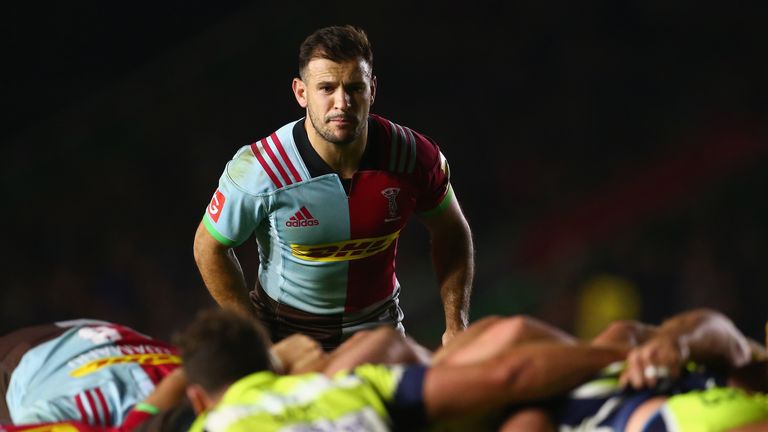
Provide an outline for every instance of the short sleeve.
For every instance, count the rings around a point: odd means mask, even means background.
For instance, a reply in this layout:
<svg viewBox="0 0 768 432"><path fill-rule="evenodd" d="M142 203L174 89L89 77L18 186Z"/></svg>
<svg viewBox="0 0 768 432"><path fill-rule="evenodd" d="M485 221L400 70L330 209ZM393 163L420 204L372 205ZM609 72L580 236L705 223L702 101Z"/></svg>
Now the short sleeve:
<svg viewBox="0 0 768 432"><path fill-rule="evenodd" d="M448 162L435 142L428 138L423 136L419 136L419 148L417 149L419 168L418 174L419 188L419 196L416 206L416 211L423 216L436 213L447 205L452 198L450 183L450 170Z"/></svg>
<svg viewBox="0 0 768 432"><path fill-rule="evenodd" d="M237 246L249 238L263 217L262 197L246 191L233 180L230 173L233 169L238 169L237 165L243 163L236 159L229 162L219 181L219 185L207 207L203 221L209 233L221 243L227 246Z"/></svg>

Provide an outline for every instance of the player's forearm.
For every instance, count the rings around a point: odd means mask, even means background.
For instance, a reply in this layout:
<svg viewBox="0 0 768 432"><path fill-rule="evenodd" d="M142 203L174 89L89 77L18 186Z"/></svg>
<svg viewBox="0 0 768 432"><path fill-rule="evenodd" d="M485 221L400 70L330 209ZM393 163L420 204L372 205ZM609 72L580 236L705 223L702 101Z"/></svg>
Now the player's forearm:
<svg viewBox="0 0 768 432"><path fill-rule="evenodd" d="M208 258L199 268L205 284L215 301L222 307L237 310L251 315L253 312L248 295L248 291L242 271L233 251L229 251L228 255L214 255Z"/></svg>
<svg viewBox="0 0 768 432"><path fill-rule="evenodd" d="M224 248L212 247L204 242L195 241L194 257L203 280L209 292L215 301L222 307L240 311L249 315L254 314L249 298L244 276L238 260L233 250Z"/></svg>
<svg viewBox="0 0 768 432"><path fill-rule="evenodd" d="M143 402L152 406L160 410L170 409L181 401L184 396L187 383L186 377L182 367L179 367L163 378L161 382L157 385L153 391Z"/></svg>
<svg viewBox="0 0 768 432"><path fill-rule="evenodd" d="M327 375L332 376L340 370L348 370L365 363L388 364L423 363L429 359L423 357L422 347L407 338L390 326L382 326L372 330L365 330L357 333L332 352L328 363L323 371Z"/></svg>
<svg viewBox="0 0 768 432"><path fill-rule="evenodd" d="M607 365L613 362L623 360L626 354L626 350L615 348L590 346L585 344L573 345L543 343L526 346L522 346L519 353L510 352L505 359L516 371L509 375L513 377L507 389L510 402L537 400L561 393L591 378Z"/></svg>
<svg viewBox="0 0 768 432"><path fill-rule="evenodd" d="M426 376L424 391L426 408L431 419L447 418L498 408L516 403L536 401L562 393L585 381L612 362L623 359L625 354L622 350L575 345L547 344L541 343L513 348L498 356L475 364L459 366L433 367Z"/></svg>
<svg viewBox="0 0 768 432"><path fill-rule="evenodd" d="M455 235L433 237L432 246L432 252L433 264L440 289L440 293L445 314L447 330L462 330L467 327L472 282L474 275L474 252L472 239L467 225L456 230Z"/></svg>
<svg viewBox="0 0 768 432"><path fill-rule="evenodd" d="M726 366L733 367L741 366L749 362L751 357L751 352L748 340L736 327L731 320L717 311L706 309L698 309L675 316L664 322L660 328L660 333L677 340L690 359L696 361L722 363Z"/></svg>

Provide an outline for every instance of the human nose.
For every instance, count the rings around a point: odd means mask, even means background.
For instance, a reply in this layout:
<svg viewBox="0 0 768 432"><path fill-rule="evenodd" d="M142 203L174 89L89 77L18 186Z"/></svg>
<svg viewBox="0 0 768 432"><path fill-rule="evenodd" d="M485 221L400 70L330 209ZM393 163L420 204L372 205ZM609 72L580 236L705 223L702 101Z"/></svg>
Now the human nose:
<svg viewBox="0 0 768 432"><path fill-rule="evenodd" d="M336 93L334 96L334 100L335 108L340 110L345 111L351 106L351 95L343 87L339 87L336 91Z"/></svg>

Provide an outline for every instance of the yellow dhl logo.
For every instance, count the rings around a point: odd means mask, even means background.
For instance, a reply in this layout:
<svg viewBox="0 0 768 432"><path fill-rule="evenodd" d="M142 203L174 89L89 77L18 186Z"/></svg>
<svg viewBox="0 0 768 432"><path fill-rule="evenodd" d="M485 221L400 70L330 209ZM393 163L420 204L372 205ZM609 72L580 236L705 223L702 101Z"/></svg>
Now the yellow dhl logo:
<svg viewBox="0 0 768 432"><path fill-rule="evenodd" d="M81 377L97 371L105 367L125 363L136 363L142 365L155 366L167 364L181 364L181 357L172 354L152 353L146 354L135 354L103 358L89 362L69 373L74 377Z"/></svg>
<svg viewBox="0 0 768 432"><path fill-rule="evenodd" d="M365 258L387 249L399 235L399 231L381 237L357 239L339 242L313 245L309 245L291 244L291 249L292 255L304 260L315 261L344 261Z"/></svg>

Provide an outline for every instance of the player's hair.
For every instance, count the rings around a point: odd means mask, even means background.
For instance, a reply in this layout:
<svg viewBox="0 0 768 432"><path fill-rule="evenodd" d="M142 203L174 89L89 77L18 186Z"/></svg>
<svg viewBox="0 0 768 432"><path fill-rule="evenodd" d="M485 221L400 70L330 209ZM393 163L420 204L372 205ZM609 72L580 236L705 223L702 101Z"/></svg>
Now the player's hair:
<svg viewBox="0 0 768 432"><path fill-rule="evenodd" d="M299 53L299 73L303 78L303 72L310 61L315 58L322 58L337 62L361 59L368 63L372 71L373 63L373 53L366 32L360 28L350 25L343 26L332 26L319 29L307 37L300 46Z"/></svg>
<svg viewBox="0 0 768 432"><path fill-rule="evenodd" d="M269 353L269 342L265 331L258 322L239 313L218 309L202 310L187 328L174 336L173 340L180 350L186 375L189 382L198 384L209 392L216 392L245 376L257 372L272 369Z"/></svg>

